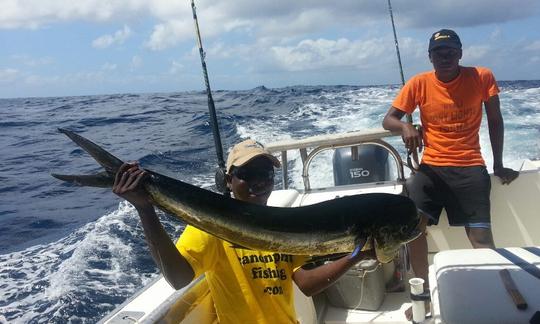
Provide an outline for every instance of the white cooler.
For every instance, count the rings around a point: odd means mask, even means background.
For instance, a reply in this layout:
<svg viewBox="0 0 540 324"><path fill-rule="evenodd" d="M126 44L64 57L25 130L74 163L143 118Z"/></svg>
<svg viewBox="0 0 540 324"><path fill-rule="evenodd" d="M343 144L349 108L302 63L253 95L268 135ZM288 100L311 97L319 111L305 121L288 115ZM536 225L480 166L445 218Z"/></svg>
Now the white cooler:
<svg viewBox="0 0 540 324"><path fill-rule="evenodd" d="M378 310L384 299L385 295L385 289L384 272L381 265L375 260L363 260L349 270L332 285L324 291L331 305L338 307L351 309L370 310Z"/></svg>
<svg viewBox="0 0 540 324"><path fill-rule="evenodd" d="M433 318L436 323L460 324L505 323L528 323L536 312L540 310L540 279L532 275L497 252L489 249L464 249L444 251L435 255L433 264L430 268L430 285L433 309ZM521 294L528 305L527 309L521 310L516 307L510 295L506 290L499 273L501 269L507 269ZM540 257L522 248L508 248L504 249L536 267L540 270Z"/></svg>

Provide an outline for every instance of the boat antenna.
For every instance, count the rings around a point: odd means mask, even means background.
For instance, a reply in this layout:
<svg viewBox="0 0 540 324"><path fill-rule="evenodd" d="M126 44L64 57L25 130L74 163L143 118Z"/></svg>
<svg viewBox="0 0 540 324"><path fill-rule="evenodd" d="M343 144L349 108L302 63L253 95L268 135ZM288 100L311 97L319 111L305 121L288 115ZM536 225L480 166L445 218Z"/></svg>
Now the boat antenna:
<svg viewBox="0 0 540 324"><path fill-rule="evenodd" d="M388 5L389 13L391 20L396 51L398 61L400 70L401 81L403 86L405 85L405 81L399 48L399 46L394 21L392 8L390 0L388 0ZM418 154L416 150L412 152L407 151L407 163L409 167L413 173L417 170L419 165L418 160ZM408 123L413 124L412 114L406 114L406 120ZM412 160L410 159L412 154Z"/></svg>
<svg viewBox="0 0 540 324"><path fill-rule="evenodd" d="M197 43L199 51L208 100L208 105L210 117L210 123L212 128L218 164L215 176L215 183L218 191L222 192L225 195L231 195L226 184L225 177L226 171L220 134L213 97L211 91L208 75L205 59L206 54L203 49L199 27L194 0L191 0L191 4L196 34Z"/></svg>

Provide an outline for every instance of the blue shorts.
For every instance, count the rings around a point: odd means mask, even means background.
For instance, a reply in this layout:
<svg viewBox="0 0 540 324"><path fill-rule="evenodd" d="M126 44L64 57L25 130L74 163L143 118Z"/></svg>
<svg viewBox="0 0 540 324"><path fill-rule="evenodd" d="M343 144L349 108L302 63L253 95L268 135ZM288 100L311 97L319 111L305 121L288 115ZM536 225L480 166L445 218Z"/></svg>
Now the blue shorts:
<svg viewBox="0 0 540 324"><path fill-rule="evenodd" d="M491 181L485 166L449 167L443 167L421 164L418 171L406 181L406 186L409 196L416 204L418 209L429 218L428 225L437 225L443 208L447 211L449 224L453 226L463 226L477 228L490 228L490 201Z"/></svg>

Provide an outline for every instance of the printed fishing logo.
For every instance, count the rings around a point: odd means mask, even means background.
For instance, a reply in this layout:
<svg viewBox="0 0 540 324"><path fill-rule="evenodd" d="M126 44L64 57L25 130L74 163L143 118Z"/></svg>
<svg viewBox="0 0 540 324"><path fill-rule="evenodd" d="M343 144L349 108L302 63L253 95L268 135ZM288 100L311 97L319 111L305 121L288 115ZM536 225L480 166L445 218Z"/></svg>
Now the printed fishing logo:
<svg viewBox="0 0 540 324"><path fill-rule="evenodd" d="M437 40L444 39L448 39L452 37L449 35L441 35L440 31L439 33L434 34L434 40L439 41Z"/></svg>

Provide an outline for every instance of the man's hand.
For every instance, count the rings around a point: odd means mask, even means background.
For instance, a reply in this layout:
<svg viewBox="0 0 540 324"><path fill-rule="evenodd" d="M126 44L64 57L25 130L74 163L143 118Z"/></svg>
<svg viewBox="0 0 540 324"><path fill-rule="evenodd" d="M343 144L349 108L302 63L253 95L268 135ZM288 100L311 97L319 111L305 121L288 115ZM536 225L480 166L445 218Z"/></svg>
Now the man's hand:
<svg viewBox="0 0 540 324"><path fill-rule="evenodd" d="M422 134L418 130L415 126L409 123L403 123L402 130L402 138L406 148L409 154L413 153L418 147L418 152L422 152L423 146Z"/></svg>
<svg viewBox="0 0 540 324"><path fill-rule="evenodd" d="M495 175L501 179L502 184L509 184L519 176L519 172L512 169L510 168L500 167L498 168L494 168L494 175Z"/></svg>
<svg viewBox="0 0 540 324"><path fill-rule="evenodd" d="M419 152L422 152L423 146L422 135L420 131L413 125L407 122L400 121L405 114L405 112L401 110L394 107L391 107L388 111L383 120L382 124L384 129L389 130L393 132L397 132L401 133L403 141L406 147L409 154L411 154L418 148Z"/></svg>
<svg viewBox="0 0 540 324"><path fill-rule="evenodd" d="M112 191L117 195L123 198L132 204L138 209L142 208L146 208L151 206L149 198L147 193L141 184L148 175L144 170L140 168L137 162L132 163L124 163L120 168L116 175Z"/></svg>
<svg viewBox="0 0 540 324"><path fill-rule="evenodd" d="M376 259L375 249L366 250L362 251L362 250L365 245L366 241L364 240L359 244L358 244L351 254L348 257L348 258L357 262L358 262L365 259Z"/></svg>

